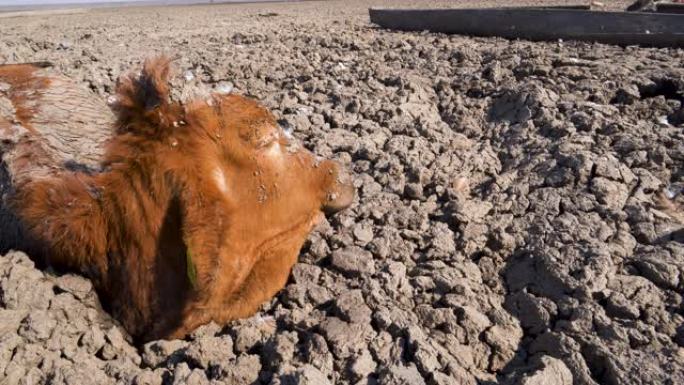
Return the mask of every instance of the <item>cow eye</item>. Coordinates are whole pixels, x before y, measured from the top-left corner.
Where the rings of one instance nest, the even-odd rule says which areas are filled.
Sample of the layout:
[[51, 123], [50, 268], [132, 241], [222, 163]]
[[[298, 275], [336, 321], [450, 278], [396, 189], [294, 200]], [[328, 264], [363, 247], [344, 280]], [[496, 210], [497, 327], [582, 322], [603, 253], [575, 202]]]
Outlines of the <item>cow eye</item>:
[[291, 124], [285, 119], [281, 119], [276, 123], [278, 123], [286, 139], [290, 140], [293, 139], [293, 128]]

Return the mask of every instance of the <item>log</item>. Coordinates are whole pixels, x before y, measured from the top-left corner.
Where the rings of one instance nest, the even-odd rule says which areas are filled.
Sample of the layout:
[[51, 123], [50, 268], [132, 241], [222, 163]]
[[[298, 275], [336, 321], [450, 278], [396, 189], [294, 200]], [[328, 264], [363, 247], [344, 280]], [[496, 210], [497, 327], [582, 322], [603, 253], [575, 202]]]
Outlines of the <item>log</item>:
[[638, 12], [610, 12], [573, 9], [511, 8], [477, 9], [399, 9], [369, 8], [370, 21], [384, 28], [406, 31], [426, 31], [451, 34], [459, 34], [484, 37], [500, 37], [512, 39], [524, 39], [536, 41], [574, 40], [612, 44], [624, 46], [635, 45], [662, 47], [684, 47], [684, 16], [675, 14], [644, 13]]
[[74, 169], [97, 171], [105, 143], [110, 136], [115, 120], [114, 114], [104, 101], [89, 90], [55, 73], [48, 63], [37, 63], [0, 65], [0, 255], [12, 249], [24, 250], [39, 259], [43, 249], [35, 240], [29, 239], [9, 206], [9, 200], [16, 186], [32, 178], [37, 178], [55, 173], [59, 170]]

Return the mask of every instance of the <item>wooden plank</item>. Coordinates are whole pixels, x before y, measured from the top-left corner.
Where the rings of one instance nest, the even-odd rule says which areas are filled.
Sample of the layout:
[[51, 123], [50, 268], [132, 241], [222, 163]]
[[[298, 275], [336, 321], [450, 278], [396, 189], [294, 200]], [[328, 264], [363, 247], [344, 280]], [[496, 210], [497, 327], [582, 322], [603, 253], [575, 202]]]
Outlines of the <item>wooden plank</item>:
[[536, 41], [574, 40], [621, 45], [636, 45], [666, 47], [684, 47], [684, 16], [673, 14], [610, 12], [564, 9], [505, 8], [483, 9], [398, 9], [372, 8], [369, 11], [371, 21], [385, 28], [406, 31], [425, 31], [486, 37], [501, 37], [513, 39], [524, 39]]
[[684, 3], [659, 3], [657, 4], [656, 5], [656, 12], [661, 13], [680, 14], [684, 14]]
[[585, 10], [589, 10], [591, 9], [591, 5], [549, 5], [545, 6], [540, 6], [517, 7], [513, 8], [515, 9], [566, 9]]

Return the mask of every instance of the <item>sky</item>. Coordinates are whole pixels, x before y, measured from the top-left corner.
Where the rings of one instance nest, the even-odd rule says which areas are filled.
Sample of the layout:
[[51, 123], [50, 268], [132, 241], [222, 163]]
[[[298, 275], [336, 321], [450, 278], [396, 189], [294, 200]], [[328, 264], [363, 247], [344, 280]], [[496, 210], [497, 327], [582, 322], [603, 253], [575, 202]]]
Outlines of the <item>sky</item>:
[[76, 3], [80, 4], [110, 2], [123, 1], [127, 1], [134, 2], [137, 0], [0, 0], [0, 6], [9, 6], [34, 5], [55, 4]]
[[[34, 7], [41, 7], [46, 6], [49, 8], [59, 8], [63, 4], [87, 4], [120, 3], [137, 3], [160, 4], [187, 4], [208, 3], [213, 0], [0, 0], [0, 12], [10, 10], [20, 10], [31, 9]], [[244, 2], [279, 1], [277, 0], [215, 0], [212, 2], [219, 3]], [[282, 1], [289, 1], [287, 0], [279, 0]]]
[[0, 0], [0, 5], [19, 5], [42, 4], [53, 4], [68, 3], [66, 2], [73, 3], [86, 3], [101, 2], [105, 0]]
[[[129, 3], [176, 4], [187, 4], [208, 3], [212, 0], [0, 0], [0, 8], [11, 9], [30, 9], [34, 6], [53, 6], [58, 7], [62, 4], [81, 4], [116, 3], [122, 2]], [[275, 1], [273, 0], [214, 0], [215, 3], [246, 2]]]
[[[73, 4], [86, 4], [109, 3], [123, 2], [130, 3], [142, 2], [151, 3], [193, 3], [210, 2], [210, 0], [0, 0], [0, 7], [5, 6], [10, 6], [14, 7], [19, 6], [46, 5]], [[215, 2], [248, 1], [256, 1], [254, 0], [216, 0]], [[255, 0], [258, 1], [265, 1], [263, 0]]]

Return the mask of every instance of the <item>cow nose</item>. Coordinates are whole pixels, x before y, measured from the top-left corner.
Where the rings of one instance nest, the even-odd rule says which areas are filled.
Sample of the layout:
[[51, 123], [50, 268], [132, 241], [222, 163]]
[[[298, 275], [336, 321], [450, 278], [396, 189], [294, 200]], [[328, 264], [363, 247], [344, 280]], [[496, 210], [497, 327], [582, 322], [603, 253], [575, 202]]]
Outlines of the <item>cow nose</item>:
[[326, 198], [323, 204], [323, 210], [326, 215], [331, 215], [344, 209], [350, 206], [353, 201], [355, 194], [355, 190], [351, 176], [345, 169], [338, 164], [335, 164], [335, 173], [336, 177], [331, 185]]

